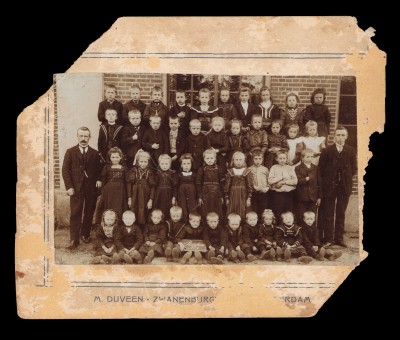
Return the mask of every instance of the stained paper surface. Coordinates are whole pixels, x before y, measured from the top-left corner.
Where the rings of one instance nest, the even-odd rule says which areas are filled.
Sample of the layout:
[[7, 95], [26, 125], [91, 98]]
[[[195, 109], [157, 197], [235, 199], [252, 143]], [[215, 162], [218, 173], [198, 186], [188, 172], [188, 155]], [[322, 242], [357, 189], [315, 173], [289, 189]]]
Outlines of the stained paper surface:
[[[17, 158], [18, 164], [16, 253], [16, 279], [18, 312], [21, 317], [30, 319], [53, 318], [161, 318], [260, 317], [312, 317], [353, 270], [367, 255], [362, 246], [364, 182], [365, 169], [372, 154], [368, 151], [369, 137], [374, 131], [383, 132], [384, 120], [385, 74], [386, 55], [372, 42], [373, 30], [362, 31], [357, 25], [356, 19], [351, 17], [312, 17], [130, 18], [119, 18], [109, 30], [89, 46], [64, 75], [55, 75], [55, 84], [33, 104], [25, 109], [18, 118]], [[262, 75], [269, 86], [278, 77], [355, 77], [357, 102], [357, 154], [358, 160], [357, 189], [349, 217], [356, 218], [350, 246], [344, 257], [335, 262], [313, 262], [309, 265], [277, 262], [230, 265], [177, 265], [157, 264], [136, 266], [83, 264], [75, 259], [65, 259], [58, 243], [55, 228], [57, 203], [66, 197], [64, 184], [55, 175], [55, 159], [61, 159], [67, 148], [76, 145], [75, 135], [78, 123], [84, 123], [84, 119], [73, 115], [76, 108], [70, 103], [71, 112], [61, 112], [59, 107], [69, 107], [65, 103], [71, 98], [67, 88], [91, 88], [96, 102], [103, 100], [103, 88], [93, 89], [96, 77], [105, 78], [109, 74], [161, 74], [162, 83], [168, 93], [167, 74], [218, 75]], [[88, 115], [96, 118], [97, 111], [88, 106]], [[335, 98], [335, 113], [340, 111], [339, 98]], [[274, 86], [271, 93], [280, 91], [279, 86]], [[96, 138], [89, 143], [96, 149]], [[308, 97], [302, 105], [309, 105]], [[338, 88], [335, 95], [342, 96]], [[58, 137], [55, 141], [55, 128]]]

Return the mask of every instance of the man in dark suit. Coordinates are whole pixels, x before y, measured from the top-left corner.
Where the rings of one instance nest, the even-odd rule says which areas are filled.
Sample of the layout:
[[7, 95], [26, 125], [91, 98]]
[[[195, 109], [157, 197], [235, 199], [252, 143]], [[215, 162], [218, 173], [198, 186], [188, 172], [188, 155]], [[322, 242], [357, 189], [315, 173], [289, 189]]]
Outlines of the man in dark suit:
[[339, 126], [335, 129], [334, 143], [323, 150], [320, 157], [319, 164], [319, 168], [322, 180], [322, 190], [323, 196], [321, 204], [321, 212], [319, 215], [319, 221], [318, 226], [320, 230], [320, 236], [323, 235], [324, 247], [328, 247], [333, 243], [341, 246], [346, 247], [343, 240], [345, 216], [345, 213], [352, 190], [352, 182], [353, 177], [356, 173], [357, 168], [356, 151], [351, 147], [344, 144], [348, 136], [348, 132], [346, 128]]
[[67, 248], [71, 250], [75, 249], [79, 244], [79, 237], [85, 243], [90, 243], [90, 233], [97, 196], [97, 192], [96, 188], [100, 188], [102, 183], [99, 180], [101, 168], [99, 153], [88, 145], [91, 136], [90, 131], [87, 127], [82, 127], [77, 130], [78, 143], [79, 144], [67, 150], [64, 159], [62, 169], [62, 174], [67, 192], [70, 197], [70, 206], [71, 210], [70, 221], [70, 243]]

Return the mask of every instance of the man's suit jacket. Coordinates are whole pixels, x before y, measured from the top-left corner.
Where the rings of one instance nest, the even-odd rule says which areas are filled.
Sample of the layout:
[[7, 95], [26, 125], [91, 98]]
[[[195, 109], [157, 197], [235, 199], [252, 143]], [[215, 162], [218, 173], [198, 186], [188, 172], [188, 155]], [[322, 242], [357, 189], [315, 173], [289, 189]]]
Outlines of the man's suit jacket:
[[337, 174], [341, 165], [342, 167], [341, 174], [345, 192], [346, 195], [351, 195], [352, 189], [352, 177], [356, 174], [357, 168], [356, 152], [351, 146], [344, 145], [342, 152], [339, 153], [335, 144], [333, 144], [322, 150], [319, 162], [319, 170], [321, 174], [322, 182], [322, 191], [324, 197], [334, 194], [335, 185], [337, 181]]
[[[75, 189], [75, 193], [79, 193], [82, 188], [82, 184], [85, 176], [84, 169], [84, 161], [83, 156], [78, 145], [77, 145], [67, 150], [64, 159], [62, 169], [62, 175], [64, 180], [65, 186], [67, 190], [71, 188]], [[98, 151], [88, 146], [87, 155], [86, 168], [86, 172], [88, 176], [89, 186], [94, 192], [96, 189], [96, 183], [99, 179], [101, 168], [100, 159]]]
[[[294, 168], [298, 179], [298, 183], [296, 189], [296, 194], [298, 201], [302, 202], [312, 200], [310, 201], [316, 202], [318, 198], [322, 198], [322, 192], [320, 187], [321, 183], [321, 179], [320, 174], [318, 167], [311, 163], [311, 167], [309, 168], [303, 163], [302, 163]], [[309, 177], [309, 181], [306, 180], [306, 177]]]

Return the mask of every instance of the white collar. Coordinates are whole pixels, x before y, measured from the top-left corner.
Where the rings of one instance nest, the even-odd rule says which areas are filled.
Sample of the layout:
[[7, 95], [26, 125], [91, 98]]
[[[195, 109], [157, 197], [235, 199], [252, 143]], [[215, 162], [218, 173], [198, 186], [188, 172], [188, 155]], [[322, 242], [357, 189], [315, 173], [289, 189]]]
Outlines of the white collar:
[[261, 104], [264, 108], [269, 109], [267, 108], [271, 107], [272, 103], [270, 100], [266, 102], [261, 102]]
[[233, 172], [236, 176], [240, 176], [243, 175], [244, 172], [246, 168], [232, 168]]
[[107, 124], [112, 126], [116, 124], [116, 122], [111, 123], [107, 122], [109, 123]]
[[191, 176], [192, 174], [192, 172], [185, 172], [183, 171], [181, 172], [184, 177]]

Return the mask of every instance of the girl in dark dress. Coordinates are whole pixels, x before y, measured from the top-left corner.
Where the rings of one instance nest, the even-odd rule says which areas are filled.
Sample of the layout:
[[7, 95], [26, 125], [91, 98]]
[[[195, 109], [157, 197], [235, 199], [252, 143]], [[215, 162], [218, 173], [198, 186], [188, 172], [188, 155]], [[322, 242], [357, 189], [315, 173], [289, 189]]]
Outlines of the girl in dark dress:
[[318, 88], [311, 94], [311, 105], [308, 105], [305, 110], [304, 120], [304, 124], [311, 120], [317, 122], [318, 126], [318, 136], [328, 137], [330, 128], [331, 114], [327, 105], [325, 105], [326, 96], [326, 92], [324, 88]]
[[245, 157], [244, 153], [238, 151], [233, 154], [231, 167], [226, 175], [225, 186], [224, 190], [226, 201], [227, 211], [227, 215], [233, 213], [238, 214], [244, 221], [246, 213], [251, 206], [251, 200], [253, 184], [251, 171], [246, 166]]
[[188, 218], [190, 213], [196, 211], [197, 207], [197, 199], [195, 181], [196, 177], [196, 173], [192, 169], [193, 159], [191, 155], [187, 153], [188, 154], [183, 154], [180, 158], [181, 167], [181, 171], [178, 175], [178, 191], [177, 196], [178, 206], [182, 208], [182, 221], [188, 222]]
[[159, 165], [159, 169], [156, 174], [155, 194], [154, 205], [154, 209], [159, 209], [163, 212], [164, 216], [170, 216], [170, 208], [176, 204], [177, 190], [177, 175], [175, 171], [171, 169], [171, 157], [166, 154], [161, 154], [158, 160]]
[[137, 217], [137, 223], [142, 226], [147, 222], [147, 212], [152, 209], [154, 197], [155, 179], [154, 173], [151, 169], [149, 164], [150, 160], [150, 153], [141, 150], [137, 155], [135, 162], [135, 166], [129, 172], [127, 181], [128, 203], [130, 209], [134, 212]]
[[102, 168], [101, 179], [103, 185], [102, 195], [103, 209], [111, 209], [115, 211], [119, 219], [121, 218], [122, 214], [127, 208], [126, 180], [127, 174], [127, 168], [121, 164], [123, 159], [123, 154], [121, 150], [115, 147], [110, 149], [108, 153], [108, 157], [111, 163], [106, 165]]

